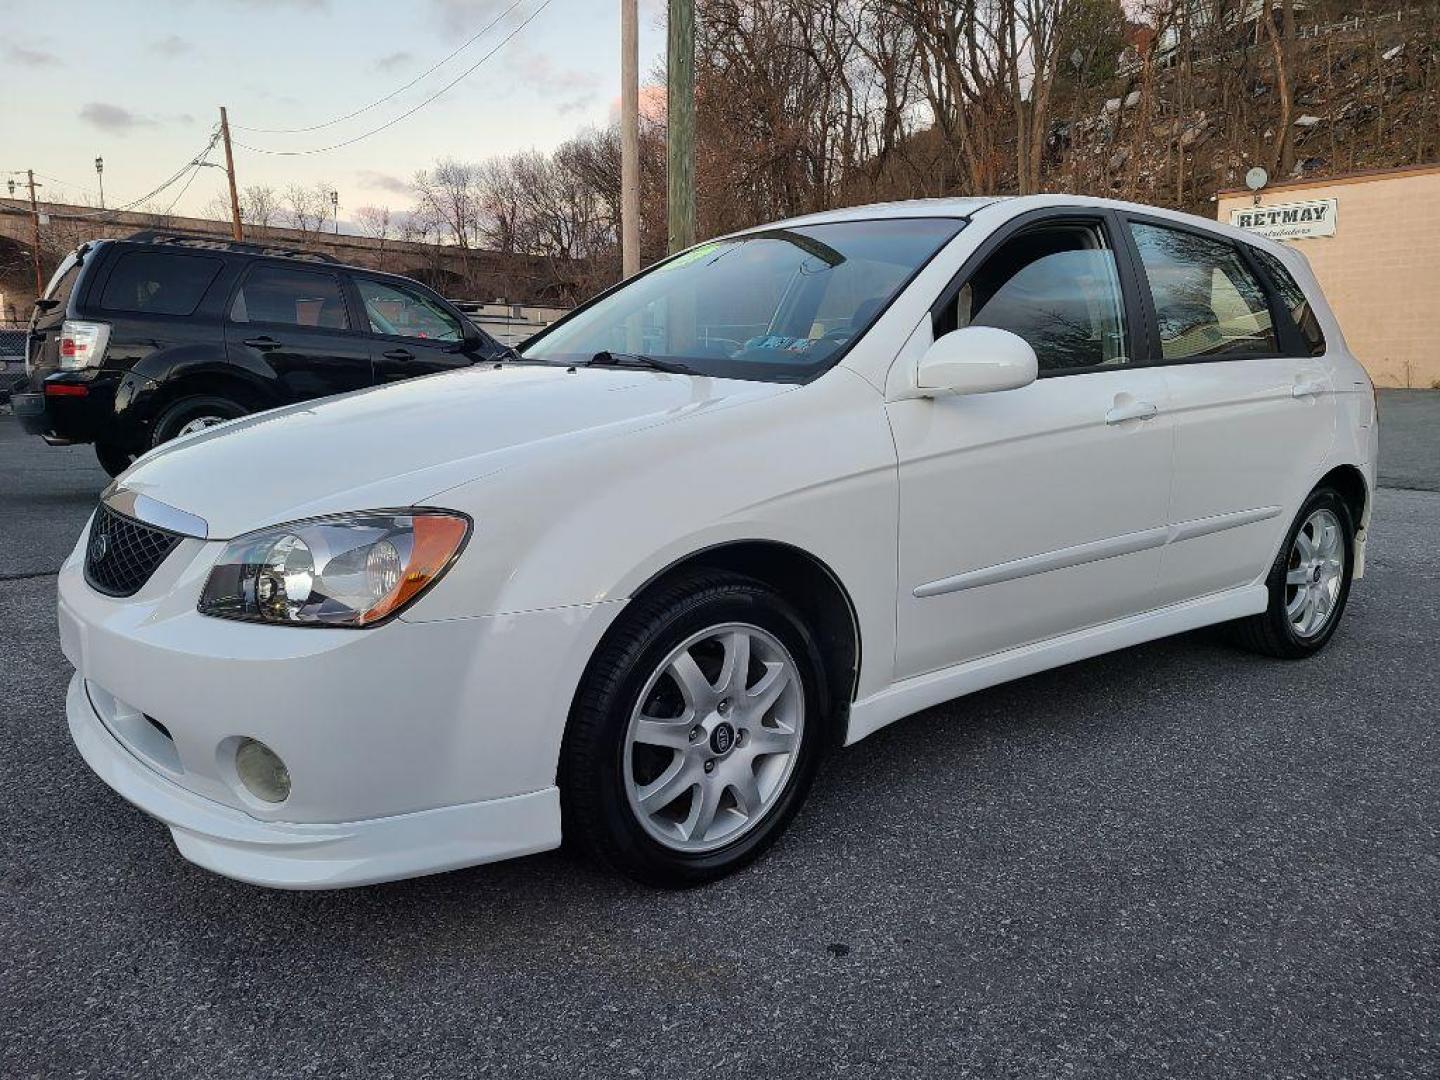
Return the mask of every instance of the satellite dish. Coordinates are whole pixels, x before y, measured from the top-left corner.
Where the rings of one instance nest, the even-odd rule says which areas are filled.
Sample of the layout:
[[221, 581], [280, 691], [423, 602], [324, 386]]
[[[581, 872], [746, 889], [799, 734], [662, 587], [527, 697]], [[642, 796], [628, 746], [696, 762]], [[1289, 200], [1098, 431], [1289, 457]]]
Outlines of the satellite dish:
[[1268, 172], [1262, 167], [1256, 166], [1247, 171], [1245, 178], [1246, 186], [1252, 191], [1259, 191], [1267, 185], [1269, 178]]

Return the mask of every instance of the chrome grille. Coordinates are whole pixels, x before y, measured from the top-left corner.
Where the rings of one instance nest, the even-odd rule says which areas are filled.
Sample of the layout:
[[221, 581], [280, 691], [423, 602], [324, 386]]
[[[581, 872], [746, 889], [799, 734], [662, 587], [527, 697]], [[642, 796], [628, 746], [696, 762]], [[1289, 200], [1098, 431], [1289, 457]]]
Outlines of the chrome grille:
[[179, 535], [144, 524], [119, 514], [102, 504], [97, 510], [85, 556], [85, 576], [90, 585], [98, 591], [116, 597], [131, 596], [141, 588], [181, 539]]

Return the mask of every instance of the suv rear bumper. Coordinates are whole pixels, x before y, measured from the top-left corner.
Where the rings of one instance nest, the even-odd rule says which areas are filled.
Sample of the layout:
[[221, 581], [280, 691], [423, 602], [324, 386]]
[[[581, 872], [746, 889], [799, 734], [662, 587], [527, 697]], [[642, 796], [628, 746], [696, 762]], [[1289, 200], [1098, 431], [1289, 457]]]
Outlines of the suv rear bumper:
[[45, 438], [47, 442], [60, 445], [116, 440], [115, 394], [120, 378], [119, 373], [102, 370], [87, 380], [68, 374], [31, 383], [31, 389], [11, 395], [11, 407], [25, 432]]
[[42, 436], [50, 433], [51, 425], [47, 414], [46, 403], [43, 394], [23, 392], [12, 394], [10, 400], [11, 407], [23, 430], [29, 434]]

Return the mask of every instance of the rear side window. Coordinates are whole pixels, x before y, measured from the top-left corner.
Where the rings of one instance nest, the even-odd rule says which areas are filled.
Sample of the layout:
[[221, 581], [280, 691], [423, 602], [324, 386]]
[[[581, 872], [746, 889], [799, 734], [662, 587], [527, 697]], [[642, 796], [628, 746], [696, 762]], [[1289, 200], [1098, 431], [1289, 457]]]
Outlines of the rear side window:
[[221, 260], [197, 256], [155, 252], [133, 251], [121, 255], [110, 273], [100, 304], [105, 310], [177, 316], [192, 315], [223, 265]]
[[1277, 354], [1279, 350], [1266, 294], [1232, 243], [1182, 230], [1133, 222], [1130, 227], [1146, 274], [1158, 324], [1163, 359], [1170, 360], [1237, 355]]
[[1285, 307], [1296, 326], [1310, 356], [1322, 355], [1326, 348], [1324, 336], [1311, 304], [1303, 291], [1280, 259], [1269, 252], [1256, 248], [1251, 248], [1251, 252], [1255, 255], [1272, 281]]
[[230, 315], [233, 321], [243, 323], [262, 323], [324, 329], [348, 329], [348, 321], [338, 278], [332, 274], [260, 264], [251, 270], [232, 303]]

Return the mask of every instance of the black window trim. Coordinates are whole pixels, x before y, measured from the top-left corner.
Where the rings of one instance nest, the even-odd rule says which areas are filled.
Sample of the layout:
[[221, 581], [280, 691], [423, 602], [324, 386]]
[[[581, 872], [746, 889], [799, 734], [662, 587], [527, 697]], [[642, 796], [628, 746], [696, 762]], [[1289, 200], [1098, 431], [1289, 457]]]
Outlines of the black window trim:
[[1129, 360], [1122, 364], [1105, 364], [1039, 371], [1037, 379], [1122, 371], [1154, 365], [1146, 361], [1136, 362], [1136, 356], [1148, 357], [1149, 338], [1159, 339], [1148, 321], [1154, 318], [1149, 308], [1140, 304], [1136, 257], [1116, 212], [1110, 208], [1073, 205], [1040, 208], [1014, 216], [984, 239], [965, 261], [930, 307], [932, 336], [945, 308], [954, 303], [960, 290], [998, 249], [1020, 234], [1041, 227], [1070, 224], [1100, 229], [1115, 260], [1121, 291]]
[[1259, 360], [1309, 358], [1310, 353], [1274, 285], [1250, 250], [1252, 246], [1217, 230], [1160, 216], [1125, 210], [1116, 212], [1124, 226], [1122, 239], [1129, 249], [1136, 269], [1143, 275], [1143, 262], [1130, 230], [1130, 224], [1140, 224], [1187, 233], [1215, 242], [1228, 245], [1237, 251], [1242, 263], [1256, 280], [1265, 296], [1277, 343], [1277, 349], [1234, 352], [1169, 359], [1164, 358], [1157, 320], [1147, 278], [1139, 278], [1140, 301], [1145, 311], [1149, 338], [1146, 361], [1136, 367], [1167, 367], [1203, 363], [1239, 362]]
[[[396, 278], [390, 275], [353, 270], [345, 274], [350, 295], [349, 300], [358, 312], [363, 335], [378, 341], [416, 344], [423, 347], [441, 350], [457, 351], [479, 337], [479, 348], [486, 349], [485, 335], [466, 316], [421, 282], [406, 278]], [[405, 291], [415, 292], [436, 303], [459, 322], [462, 336], [459, 340], [445, 341], [402, 335], [383, 334], [373, 329], [360, 289], [360, 280], [367, 280]]]
[[[222, 314], [223, 324], [228, 327], [272, 327], [312, 334], [335, 334], [368, 339], [376, 335], [356, 329], [358, 322], [344, 274], [335, 269], [310, 266], [297, 266], [290, 260], [256, 258], [250, 261], [243, 269], [231, 288], [225, 302]], [[276, 268], [293, 272], [326, 276], [335, 280], [345, 311], [349, 326], [345, 328], [313, 327], [292, 323], [252, 320], [238, 321], [233, 318], [233, 310], [236, 298], [248, 280], [261, 268]]]
[[[1283, 328], [1294, 350], [1289, 358], [1304, 359], [1314, 359], [1326, 355], [1329, 351], [1329, 340], [1316, 314], [1314, 299], [1299, 282], [1280, 257], [1255, 245], [1242, 242], [1240, 246], [1261, 278], [1262, 284], [1272, 295], [1281, 317], [1279, 326]], [[1279, 285], [1267, 262], [1261, 258], [1262, 254], [1274, 260], [1310, 308], [1320, 334], [1320, 352], [1313, 351], [1285, 301]]]

